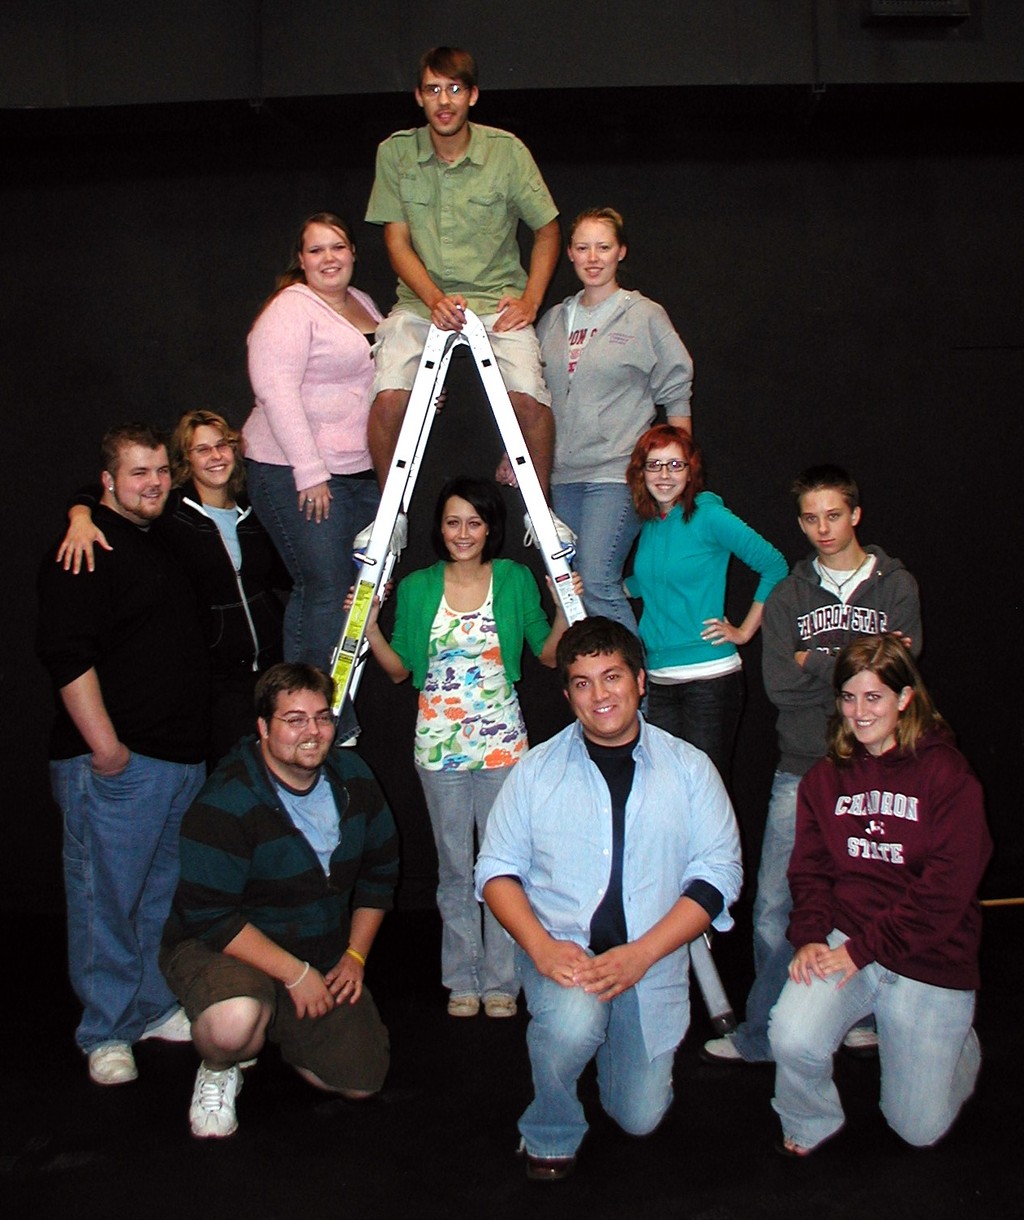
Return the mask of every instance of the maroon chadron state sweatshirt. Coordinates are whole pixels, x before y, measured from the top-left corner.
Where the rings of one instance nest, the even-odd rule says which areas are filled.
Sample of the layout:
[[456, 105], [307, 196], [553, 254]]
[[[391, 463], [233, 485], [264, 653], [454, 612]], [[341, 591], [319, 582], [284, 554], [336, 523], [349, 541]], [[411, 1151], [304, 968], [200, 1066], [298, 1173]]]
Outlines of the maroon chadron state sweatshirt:
[[847, 948], [858, 969], [875, 960], [889, 970], [922, 982], [951, 989], [977, 989], [981, 912], [975, 893], [993, 848], [985, 820], [981, 787], [966, 760], [943, 732], [926, 733], [913, 753], [893, 749], [875, 758], [858, 746], [849, 766], [839, 766], [824, 758], [804, 776], [799, 789], [795, 845], [788, 873], [794, 903], [787, 936], [794, 947], [822, 942], [835, 927], [849, 936]]

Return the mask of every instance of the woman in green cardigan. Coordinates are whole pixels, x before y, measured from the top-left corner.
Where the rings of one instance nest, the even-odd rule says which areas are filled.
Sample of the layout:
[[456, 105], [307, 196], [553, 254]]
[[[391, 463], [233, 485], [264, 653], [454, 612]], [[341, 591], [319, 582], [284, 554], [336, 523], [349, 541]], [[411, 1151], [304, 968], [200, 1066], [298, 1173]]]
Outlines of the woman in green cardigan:
[[482, 1002], [489, 1017], [513, 1017], [518, 993], [512, 940], [487, 910], [482, 913], [473, 893], [474, 831], [482, 842], [489, 810], [508, 772], [527, 748], [527, 735], [514, 684], [520, 676], [524, 640], [545, 666], [554, 667], [556, 644], [568, 625], [560, 608], [551, 626], [541, 605], [537, 583], [527, 567], [498, 556], [504, 540], [506, 512], [496, 484], [463, 476], [446, 482], [437, 500], [431, 538], [440, 562], [407, 575], [398, 587], [395, 631], [389, 644], [372, 611], [366, 630], [367, 643], [385, 672], [397, 684], [410, 676], [420, 692], [414, 747], [415, 766], [425, 795], [439, 858], [438, 906], [443, 920], [442, 982], [449, 989], [448, 1012], [453, 1017], [476, 1016]]

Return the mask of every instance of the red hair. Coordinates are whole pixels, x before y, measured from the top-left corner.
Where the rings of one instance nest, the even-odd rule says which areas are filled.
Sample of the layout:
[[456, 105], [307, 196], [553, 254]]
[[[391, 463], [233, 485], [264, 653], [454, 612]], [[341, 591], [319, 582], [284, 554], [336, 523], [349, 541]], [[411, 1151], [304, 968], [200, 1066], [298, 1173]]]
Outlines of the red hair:
[[655, 519], [661, 515], [661, 510], [647, 488], [645, 477], [645, 463], [651, 451], [675, 444], [681, 448], [684, 460], [688, 463], [688, 479], [679, 501], [682, 508], [684, 520], [689, 521], [695, 510], [695, 497], [705, 488], [701, 450], [687, 433], [676, 427], [666, 424], [659, 424], [649, 429], [637, 441], [627, 467], [626, 476], [637, 515], [643, 520]]

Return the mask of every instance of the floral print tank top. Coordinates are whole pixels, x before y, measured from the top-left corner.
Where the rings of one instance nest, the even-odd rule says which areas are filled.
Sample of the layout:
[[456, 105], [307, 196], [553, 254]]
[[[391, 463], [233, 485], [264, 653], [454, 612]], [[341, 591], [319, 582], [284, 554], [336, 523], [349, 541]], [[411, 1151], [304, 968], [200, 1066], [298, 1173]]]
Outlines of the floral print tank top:
[[527, 748], [527, 734], [515, 688], [505, 674], [493, 610], [493, 580], [483, 604], [476, 610], [464, 613], [452, 610], [443, 594], [430, 633], [428, 668], [424, 688], [420, 693], [414, 743], [414, 761], [426, 770], [486, 769], [509, 766], [518, 760]]

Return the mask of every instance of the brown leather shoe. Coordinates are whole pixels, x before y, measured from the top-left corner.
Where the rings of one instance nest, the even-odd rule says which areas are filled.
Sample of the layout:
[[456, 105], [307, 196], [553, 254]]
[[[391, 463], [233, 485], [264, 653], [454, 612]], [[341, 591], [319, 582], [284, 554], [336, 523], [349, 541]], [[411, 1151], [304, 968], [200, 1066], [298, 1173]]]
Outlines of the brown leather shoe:
[[563, 1179], [570, 1175], [576, 1166], [576, 1156], [553, 1158], [537, 1157], [526, 1153], [526, 1175], [529, 1180], [536, 1181], [555, 1181]]

